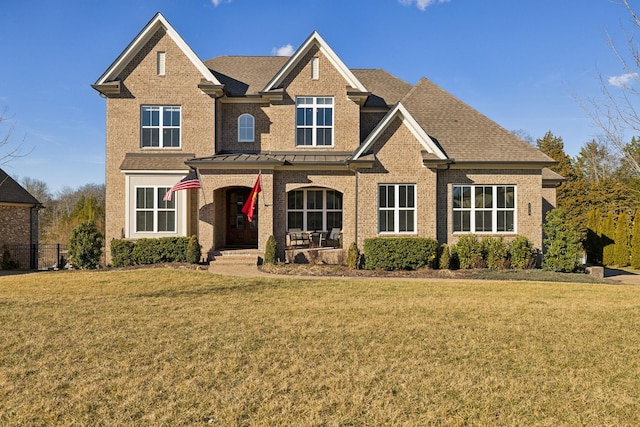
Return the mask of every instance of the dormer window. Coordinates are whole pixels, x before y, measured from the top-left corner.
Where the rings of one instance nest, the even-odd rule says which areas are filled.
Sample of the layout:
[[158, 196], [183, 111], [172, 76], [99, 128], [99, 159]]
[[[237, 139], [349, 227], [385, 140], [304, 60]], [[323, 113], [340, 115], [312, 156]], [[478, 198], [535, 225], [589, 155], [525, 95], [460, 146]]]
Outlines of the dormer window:
[[296, 100], [296, 146], [307, 146], [316, 147], [333, 145], [333, 97], [298, 97]]
[[255, 124], [254, 117], [250, 114], [246, 113], [239, 116], [238, 121], [238, 142], [254, 142], [254, 134]]

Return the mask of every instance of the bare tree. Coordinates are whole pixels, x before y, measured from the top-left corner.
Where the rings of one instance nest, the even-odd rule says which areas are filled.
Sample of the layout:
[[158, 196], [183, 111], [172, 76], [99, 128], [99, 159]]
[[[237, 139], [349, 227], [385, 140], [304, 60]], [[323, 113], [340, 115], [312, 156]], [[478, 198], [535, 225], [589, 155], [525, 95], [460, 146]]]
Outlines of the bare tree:
[[21, 142], [17, 144], [13, 147], [11, 147], [12, 140], [11, 139], [14, 128], [14, 124], [9, 125], [10, 118], [7, 115], [7, 108], [5, 107], [0, 114], [0, 166], [25, 155], [29, 153], [23, 153]]
[[629, 143], [630, 138], [629, 134], [640, 134], [640, 116], [637, 96], [640, 95], [640, 90], [633, 87], [633, 83], [640, 83], [640, 51], [634, 38], [634, 30], [640, 29], [640, 18], [627, 0], [622, 0], [621, 4], [626, 8], [631, 18], [632, 30], [626, 30], [623, 24], [622, 28], [626, 41], [624, 50], [619, 48], [612, 36], [608, 36], [608, 44], [621, 64], [625, 73], [622, 77], [606, 79], [600, 74], [600, 81], [603, 94], [603, 99], [588, 98], [585, 109], [594, 123], [603, 133], [603, 140], [618, 152], [623, 160], [627, 162], [636, 175], [640, 178], [640, 156], [630, 148]]

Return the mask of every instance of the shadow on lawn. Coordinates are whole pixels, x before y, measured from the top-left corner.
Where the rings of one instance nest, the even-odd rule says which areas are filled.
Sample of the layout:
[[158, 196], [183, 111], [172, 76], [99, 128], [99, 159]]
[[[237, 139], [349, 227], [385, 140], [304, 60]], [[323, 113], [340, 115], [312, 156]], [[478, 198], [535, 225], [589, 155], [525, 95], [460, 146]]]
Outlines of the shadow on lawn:
[[605, 268], [605, 272], [604, 274], [605, 278], [620, 276], [638, 276], [638, 273], [631, 271], [621, 269]]

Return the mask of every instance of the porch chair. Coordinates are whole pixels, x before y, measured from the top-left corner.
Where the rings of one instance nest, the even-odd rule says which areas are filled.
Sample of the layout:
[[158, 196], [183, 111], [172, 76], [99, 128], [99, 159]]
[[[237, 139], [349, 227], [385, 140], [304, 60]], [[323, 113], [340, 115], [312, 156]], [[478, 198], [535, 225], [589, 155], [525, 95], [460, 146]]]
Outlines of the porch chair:
[[326, 240], [328, 246], [329, 245], [340, 246], [341, 230], [340, 228], [332, 228], [331, 233], [327, 236]]
[[289, 229], [288, 235], [289, 239], [289, 245], [295, 247], [299, 245], [306, 246], [304, 245], [309, 245], [310, 241], [309, 238], [308, 233], [304, 232], [300, 229]]

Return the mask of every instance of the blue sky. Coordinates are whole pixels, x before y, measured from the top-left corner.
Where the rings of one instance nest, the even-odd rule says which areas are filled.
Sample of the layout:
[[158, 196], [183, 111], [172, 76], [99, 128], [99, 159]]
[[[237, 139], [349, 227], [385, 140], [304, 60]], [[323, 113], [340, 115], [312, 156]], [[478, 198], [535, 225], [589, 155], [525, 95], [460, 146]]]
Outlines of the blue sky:
[[606, 42], [608, 33], [622, 44], [626, 41], [620, 25], [630, 28], [627, 10], [615, 1], [605, 0], [244, 0], [115, 0], [104, 3], [86, 0], [29, 0], [4, 2], [0, 22], [0, 113], [4, 107], [11, 122], [0, 124], [0, 138], [6, 134], [8, 124], [12, 124], [11, 145], [21, 144], [27, 155], [1, 167], [13, 177], [29, 177], [47, 182], [54, 193], [63, 188], [104, 182], [105, 101], [90, 87], [159, 10], [203, 61], [219, 55], [271, 55], [290, 45], [296, 49], [316, 29], [350, 68], [382, 68], [414, 85], [423, 75], [509, 130], [524, 130], [536, 140], [550, 130], [564, 140], [567, 153], [575, 156], [582, 145], [598, 134], [576, 99], [600, 96], [599, 74], [608, 79], [625, 73]]

